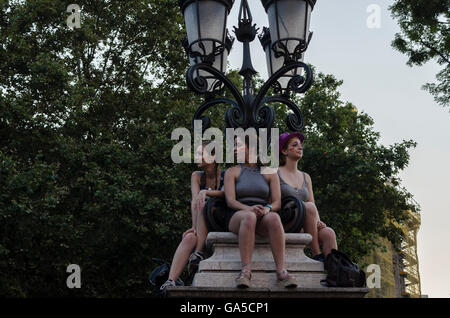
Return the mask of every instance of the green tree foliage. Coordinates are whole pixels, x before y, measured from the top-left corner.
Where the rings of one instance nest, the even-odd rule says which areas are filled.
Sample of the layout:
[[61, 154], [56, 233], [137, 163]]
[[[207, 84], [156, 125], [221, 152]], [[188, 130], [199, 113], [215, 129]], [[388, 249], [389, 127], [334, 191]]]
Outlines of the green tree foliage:
[[[190, 197], [190, 175], [195, 168], [192, 164], [174, 164], [170, 158], [172, 146], [171, 133], [177, 127], [191, 127], [191, 118], [202, 99], [187, 90], [184, 77], [188, 62], [180, 42], [185, 33], [184, 22], [176, 0], [84, 1], [81, 10], [81, 29], [67, 28], [67, 7], [72, 1], [37, 0], [33, 1], [0, 1], [0, 146], [0, 295], [22, 297], [45, 296], [138, 297], [150, 294], [147, 277], [154, 265], [150, 257], [170, 258], [184, 231], [190, 226], [190, 213], [187, 201]], [[386, 148], [377, 145], [378, 136], [372, 129], [372, 121], [367, 115], [354, 113], [351, 105], [340, 102], [338, 90], [340, 82], [331, 76], [319, 75], [315, 85], [299, 102], [305, 115], [308, 140], [303, 168], [313, 177], [317, 203], [324, 220], [336, 229], [341, 247], [355, 257], [369, 253], [373, 235], [393, 235], [387, 219], [401, 220], [407, 194], [399, 190], [396, 175], [408, 162], [407, 149], [414, 143], [406, 142]], [[69, 290], [66, 286], [68, 264], [78, 264], [81, 268], [82, 289]], [[224, 106], [210, 111], [213, 125], [223, 128]], [[277, 125], [283, 128], [286, 109], [276, 105]], [[238, 75], [234, 70], [230, 76], [239, 84]]]
[[[81, 10], [81, 28], [70, 30], [66, 24], [66, 8], [73, 1], [1, 1], [0, 12], [0, 193], [0, 294], [12, 296], [86, 295], [95, 296], [144, 296], [149, 289], [147, 280], [152, 256], [168, 256], [189, 219], [188, 199], [191, 167], [175, 167], [170, 159], [171, 133], [175, 127], [189, 127], [190, 121], [184, 113], [193, 113], [195, 98], [187, 97], [184, 79], [187, 61], [180, 43], [184, 22], [176, 0], [130, 1], [84, 1]], [[65, 283], [67, 266], [72, 263], [79, 264], [82, 270], [82, 290], [69, 290]]]
[[424, 88], [429, 91], [440, 105], [447, 107], [450, 105], [450, 0], [396, 0], [390, 8], [393, 17], [397, 19], [401, 29], [400, 33], [396, 34], [395, 39], [392, 44], [394, 48], [407, 55], [409, 59], [407, 64], [411, 66], [416, 65], [422, 65], [427, 62], [435, 59], [444, 68], [436, 75], [437, 83], [428, 83], [424, 85]]
[[316, 77], [315, 84], [298, 103], [305, 117], [305, 132], [306, 136], [304, 161], [300, 168], [310, 174], [314, 188], [316, 202], [322, 219], [336, 231], [339, 247], [357, 260], [370, 252], [377, 245], [375, 238], [379, 236], [386, 237], [397, 246], [402, 238], [401, 232], [394, 227], [390, 221], [395, 220], [401, 223], [405, 221], [404, 211], [408, 209], [416, 211], [418, 207], [411, 203], [411, 194], [401, 188], [398, 173], [406, 167], [409, 161], [408, 149], [416, 145], [411, 139], [387, 147], [379, 144], [379, 133], [374, 131], [372, 118], [363, 112], [359, 113], [353, 104], [341, 101], [338, 89], [342, 82], [332, 76], [319, 73]]
[[[306, 139], [304, 146], [304, 156], [298, 168], [310, 174], [313, 184], [315, 200], [322, 220], [336, 231], [339, 247], [356, 260], [360, 260], [378, 246], [378, 237], [385, 237], [398, 247], [403, 237], [402, 232], [393, 225], [392, 221], [402, 223], [407, 221], [406, 210], [419, 211], [419, 207], [412, 201], [412, 195], [401, 186], [398, 173], [406, 167], [409, 161], [409, 149], [417, 145], [413, 140], [407, 140], [387, 147], [379, 144], [380, 134], [373, 129], [373, 119], [366, 113], [358, 111], [355, 105], [340, 99], [339, 87], [344, 83], [331, 75], [318, 73], [310, 90], [302, 97], [291, 96], [303, 114], [305, 122], [304, 132]], [[272, 105], [276, 114], [275, 126], [280, 128], [280, 133], [289, 131], [285, 122], [286, 116], [289, 111], [286, 106], [276, 103]]]

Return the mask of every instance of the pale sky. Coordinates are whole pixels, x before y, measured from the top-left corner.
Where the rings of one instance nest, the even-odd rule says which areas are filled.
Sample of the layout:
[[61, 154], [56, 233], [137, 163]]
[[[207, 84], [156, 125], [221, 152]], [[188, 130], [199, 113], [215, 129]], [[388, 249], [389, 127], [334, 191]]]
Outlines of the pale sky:
[[[440, 69], [437, 63], [432, 62], [420, 67], [410, 67], [406, 65], [407, 57], [393, 49], [390, 44], [399, 28], [396, 21], [392, 19], [388, 7], [394, 1], [356, 0], [337, 1], [333, 0], [318, 0], [312, 15], [311, 29], [314, 33], [304, 61], [316, 66], [318, 71], [334, 75], [345, 82], [340, 88], [341, 100], [352, 102], [360, 111], [364, 111], [374, 119], [374, 129], [381, 134], [381, 143], [386, 146], [412, 139], [418, 143], [417, 147], [410, 152], [411, 157], [409, 166], [400, 174], [402, 185], [411, 193], [422, 208], [421, 215], [422, 224], [418, 233], [418, 251], [422, 293], [431, 297], [450, 297], [450, 276], [446, 273], [450, 265], [450, 251], [446, 244], [448, 240], [447, 228], [450, 224], [450, 201], [447, 197], [448, 183], [450, 179], [450, 112], [436, 103], [428, 92], [421, 90], [422, 85], [435, 80], [434, 76]], [[263, 78], [267, 80], [267, 72], [264, 54], [258, 39], [251, 44], [253, 65]], [[254, 21], [261, 30], [263, 26], [268, 26], [268, 20], [260, 0], [248, 0]], [[380, 17], [380, 28], [369, 28], [366, 21], [373, 11], [367, 13], [368, 7], [373, 4], [378, 4], [381, 10]], [[242, 44], [236, 40], [229, 59], [232, 68], [240, 68], [242, 61]], [[236, 26], [240, 1], [236, 0], [228, 21], [230, 32]]]

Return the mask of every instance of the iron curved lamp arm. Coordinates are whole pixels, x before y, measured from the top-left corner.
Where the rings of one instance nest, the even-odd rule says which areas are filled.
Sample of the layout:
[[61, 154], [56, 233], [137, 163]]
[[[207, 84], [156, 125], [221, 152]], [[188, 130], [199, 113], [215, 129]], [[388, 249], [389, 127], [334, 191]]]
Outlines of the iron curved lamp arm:
[[196, 71], [203, 70], [209, 73], [214, 76], [214, 78], [218, 80], [222, 83], [228, 88], [235, 99], [239, 108], [243, 111], [244, 100], [241, 94], [234, 84], [221, 72], [213, 67], [209, 64], [205, 63], [200, 63], [189, 67], [186, 75], [187, 83], [190, 89], [199, 94], [204, 94], [208, 93], [208, 82], [204, 77], [200, 76], [194, 77]]
[[[286, 119], [288, 128], [294, 131], [301, 131], [304, 127], [304, 122], [303, 117], [296, 104], [289, 99], [289, 92], [304, 93], [309, 89], [313, 81], [313, 76], [312, 69], [306, 64], [302, 62], [293, 62], [283, 67], [269, 78], [258, 93], [251, 106], [246, 104], [242, 95], [236, 87], [223, 73], [206, 63], [201, 63], [191, 66], [187, 72], [187, 83], [191, 90], [199, 94], [208, 94], [208, 82], [206, 78], [199, 75], [193, 77], [200, 70], [205, 71], [213, 76], [217, 80], [222, 83], [228, 88], [235, 99], [235, 101], [225, 98], [220, 98], [208, 100], [199, 107], [195, 113], [192, 123], [196, 120], [202, 120], [203, 132], [212, 125], [209, 116], [201, 116], [205, 111], [218, 104], [228, 104], [233, 106], [226, 111], [225, 118], [226, 126], [234, 128], [241, 127], [245, 129], [253, 126], [256, 128], [271, 128], [276, 117], [273, 108], [264, 105], [271, 102], [276, 102], [283, 103], [291, 109], [293, 113], [288, 115]], [[290, 71], [297, 68], [303, 68], [305, 72], [305, 77], [298, 75], [293, 77], [289, 82], [288, 87], [285, 93], [280, 95], [265, 97], [270, 88], [283, 76]]]
[[287, 90], [283, 95], [288, 96], [291, 90], [297, 93], [303, 93], [307, 91], [311, 86], [313, 81], [313, 74], [312, 70], [310, 66], [302, 62], [294, 62], [284, 66], [270, 77], [263, 86], [258, 93], [253, 103], [253, 106], [256, 110], [260, 108], [262, 104], [261, 102], [268, 91], [280, 78], [290, 71], [297, 68], [304, 68], [306, 77], [300, 76], [294, 76], [289, 82]]
[[285, 105], [294, 112], [290, 114], [286, 117], [286, 123], [288, 127], [291, 131], [301, 131], [304, 127], [304, 119], [302, 113], [294, 102], [283, 96], [271, 96], [263, 99], [261, 104], [261, 108], [264, 108], [268, 106], [262, 106], [268, 103], [275, 102], [281, 103]]
[[226, 116], [225, 116], [227, 127], [238, 127], [244, 124], [246, 119], [245, 116], [245, 112], [243, 112], [240, 106], [235, 101], [225, 98], [218, 98], [211, 100], [207, 101], [200, 106], [196, 111], [193, 118], [192, 125], [194, 128], [194, 120], [202, 120], [202, 125], [203, 129], [202, 133], [207, 129], [211, 127], [211, 119], [207, 116], [202, 116], [205, 111], [214, 106], [220, 104], [228, 104], [232, 106], [232, 108], [229, 108], [226, 112]]
[[313, 72], [310, 66], [301, 62], [300, 63], [304, 64], [304, 68], [306, 75], [306, 76], [297, 75], [292, 78], [289, 83], [288, 86], [294, 92], [299, 94], [304, 93], [310, 88], [313, 83]]
[[[263, 128], [268, 128], [272, 127], [275, 120], [275, 113], [274, 111], [271, 107], [267, 106], [263, 106], [265, 105], [263, 103], [255, 113], [255, 117], [257, 115], [259, 118], [259, 120], [255, 120], [255, 127], [256, 129]], [[264, 99], [263, 102], [264, 103]]]

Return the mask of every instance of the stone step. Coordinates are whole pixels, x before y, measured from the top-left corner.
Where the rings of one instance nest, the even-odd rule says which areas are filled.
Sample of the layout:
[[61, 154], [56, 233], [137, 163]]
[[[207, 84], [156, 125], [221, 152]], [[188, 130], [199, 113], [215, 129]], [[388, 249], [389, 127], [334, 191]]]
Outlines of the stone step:
[[[226, 288], [235, 288], [235, 279], [239, 274], [240, 270], [236, 271], [230, 272], [220, 272], [219, 276], [216, 272], [200, 272], [196, 274], [192, 286], [201, 287], [216, 287], [218, 286]], [[256, 271], [252, 270], [251, 286], [255, 288], [265, 288], [269, 289], [274, 288], [279, 288], [283, 289], [284, 287], [279, 284], [276, 275], [275, 271], [268, 272]], [[322, 272], [294, 272], [290, 271], [291, 275], [296, 278], [297, 283], [299, 287], [318, 288], [323, 287], [320, 283], [321, 280], [326, 278], [326, 274]]]
[[[231, 232], [210, 232], [207, 237], [206, 245], [208, 249], [215, 244], [224, 244], [228, 243], [229, 244], [238, 245], [238, 236]], [[305, 233], [285, 233], [285, 239], [286, 245], [301, 245], [305, 246], [311, 242], [312, 238], [311, 234]], [[268, 244], [270, 240], [266, 237], [261, 237], [256, 234], [255, 241], [255, 245], [262, 244]]]
[[183, 298], [187, 299], [192, 298], [228, 298], [232, 299], [259, 298], [267, 299], [272, 298], [362, 298], [369, 292], [369, 288], [355, 288], [333, 287], [321, 287], [313, 288], [301, 287], [293, 289], [279, 288], [250, 288], [246, 289], [215, 287], [206, 287], [179, 286], [175, 287], [167, 287], [167, 296], [171, 298]]

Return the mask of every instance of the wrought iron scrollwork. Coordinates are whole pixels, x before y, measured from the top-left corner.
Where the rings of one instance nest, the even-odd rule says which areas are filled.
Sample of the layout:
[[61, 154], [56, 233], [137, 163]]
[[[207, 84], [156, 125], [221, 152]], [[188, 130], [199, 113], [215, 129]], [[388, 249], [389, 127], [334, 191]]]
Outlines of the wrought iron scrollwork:
[[233, 96], [236, 100], [237, 104], [242, 105], [244, 104], [242, 96], [239, 91], [233, 83], [221, 72], [210, 65], [206, 63], [200, 63], [190, 67], [187, 72], [186, 76], [188, 87], [195, 92], [199, 94], [208, 94], [208, 88], [207, 81], [204, 77], [200, 76], [195, 77], [194, 74], [199, 70], [205, 71], [214, 76], [214, 78], [225, 85], [230, 91]]
[[288, 114], [286, 118], [286, 123], [289, 129], [293, 131], [301, 131], [304, 127], [304, 119], [302, 113], [294, 102], [283, 96], [271, 96], [263, 99], [260, 107], [268, 107], [264, 104], [275, 103], [273, 102], [281, 103], [287, 106], [293, 113]]
[[211, 121], [209, 117], [203, 115], [208, 109], [214, 106], [219, 105], [227, 104], [233, 107], [227, 109], [225, 117], [227, 128], [241, 127], [246, 121], [245, 114], [240, 106], [234, 101], [230, 99], [224, 98], [218, 98], [207, 101], [200, 106], [196, 111], [194, 115], [193, 120], [202, 120], [202, 132], [211, 127]]
[[[215, 105], [224, 104], [233, 106], [226, 111], [225, 119], [227, 127], [234, 128], [241, 127], [246, 128], [250, 127], [261, 128], [271, 128], [275, 119], [275, 114], [272, 108], [264, 105], [270, 102], [279, 102], [285, 104], [294, 112], [287, 117], [287, 125], [293, 131], [301, 131], [304, 127], [302, 114], [295, 103], [288, 98], [290, 92], [303, 93], [309, 89], [312, 84], [313, 78], [312, 69], [306, 64], [302, 62], [294, 62], [282, 68], [270, 77], [260, 90], [254, 99], [252, 105], [246, 105], [241, 94], [234, 84], [222, 73], [206, 63], [197, 64], [189, 68], [187, 74], [187, 82], [189, 87], [195, 92], [199, 94], [208, 94], [208, 88], [207, 80], [201, 76], [194, 77], [194, 74], [200, 69], [205, 71], [214, 76], [215, 79], [229, 89], [235, 100], [220, 98], [214, 99], [207, 101], [198, 108], [194, 116], [194, 120], [202, 120], [204, 129], [210, 128], [211, 124], [209, 117], [201, 116], [204, 112]], [[300, 68], [304, 70], [304, 76], [298, 75], [293, 77], [290, 81], [288, 91], [281, 95], [265, 97], [270, 88], [277, 84], [279, 78], [296, 68]], [[250, 119], [247, 115], [246, 109], [252, 110]]]
[[262, 100], [265, 96], [271, 87], [275, 85], [281, 77], [292, 70], [298, 68], [302, 68], [305, 72], [305, 76], [298, 75], [292, 79], [288, 88], [284, 95], [288, 97], [291, 90], [297, 93], [304, 93], [309, 89], [312, 84], [313, 80], [313, 73], [311, 68], [306, 64], [302, 62], [293, 62], [293, 63], [286, 65], [279, 70], [270, 77], [264, 84], [258, 93], [254, 101], [254, 105], [260, 106]]
[[[253, 76], [256, 72], [253, 68], [250, 55], [249, 42], [253, 41], [256, 30], [252, 24], [252, 20], [247, 1], [241, 0], [241, 13], [240, 28], [236, 28], [237, 39], [244, 44], [244, 61], [240, 73], [244, 78], [244, 89], [243, 93], [220, 71], [212, 66], [212, 62], [208, 60], [194, 65], [187, 70], [186, 79], [189, 88], [197, 94], [204, 94], [209, 97], [195, 112], [193, 120], [202, 120], [204, 131], [211, 126], [211, 119], [203, 114], [212, 107], [219, 105], [228, 105], [225, 115], [226, 128], [236, 128], [241, 127], [245, 129], [251, 127], [272, 129], [275, 119], [275, 111], [267, 104], [274, 103], [281, 103], [285, 105], [292, 111], [286, 118], [287, 125], [291, 131], [301, 131], [304, 127], [304, 121], [301, 112], [295, 103], [289, 99], [291, 93], [304, 94], [311, 86], [313, 82], [313, 73], [310, 66], [302, 62], [298, 61], [308, 45], [310, 37], [307, 42], [301, 41], [293, 53], [288, 56], [288, 49], [279, 41], [273, 44], [272, 48], [277, 55], [285, 57], [285, 65], [273, 74], [263, 85], [257, 94], [253, 97]], [[234, 100], [222, 97], [216, 98], [210, 98], [211, 92], [208, 88], [208, 82], [213, 78], [215, 87], [229, 90]], [[282, 89], [278, 79], [287, 75], [291, 78], [286, 89]], [[272, 87], [277, 95], [266, 97]], [[214, 94], [222, 93], [214, 89]], [[299, 74], [292, 74], [294, 70]]]

